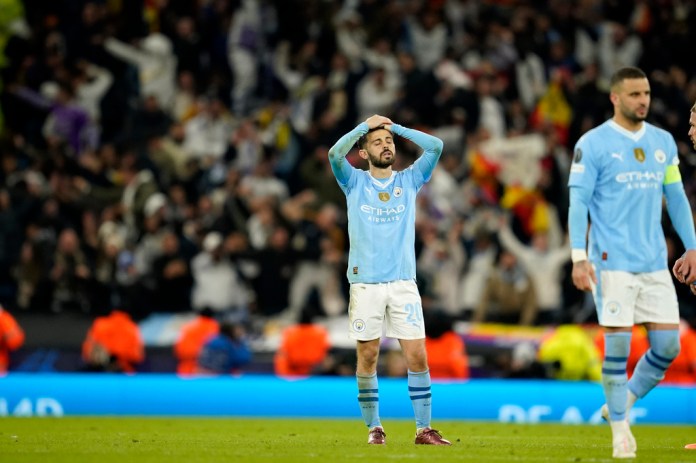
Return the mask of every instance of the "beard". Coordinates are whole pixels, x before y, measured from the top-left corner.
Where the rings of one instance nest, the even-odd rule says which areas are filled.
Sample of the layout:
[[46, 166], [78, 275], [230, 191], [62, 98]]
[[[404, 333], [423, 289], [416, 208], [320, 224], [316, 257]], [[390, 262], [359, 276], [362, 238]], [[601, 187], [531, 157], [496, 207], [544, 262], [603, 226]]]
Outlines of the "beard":
[[623, 116], [628, 120], [633, 123], [644, 122], [647, 118], [647, 110], [645, 116], [641, 116], [636, 112], [632, 112], [625, 110], [627, 111], [623, 111]]
[[387, 159], [382, 159], [382, 154], [386, 153], [384, 152], [378, 155], [374, 155], [368, 152], [368, 159], [370, 164], [374, 167], [382, 169], [390, 166], [394, 164], [395, 160], [395, 155], [392, 151], [387, 151], [391, 154], [391, 158]]

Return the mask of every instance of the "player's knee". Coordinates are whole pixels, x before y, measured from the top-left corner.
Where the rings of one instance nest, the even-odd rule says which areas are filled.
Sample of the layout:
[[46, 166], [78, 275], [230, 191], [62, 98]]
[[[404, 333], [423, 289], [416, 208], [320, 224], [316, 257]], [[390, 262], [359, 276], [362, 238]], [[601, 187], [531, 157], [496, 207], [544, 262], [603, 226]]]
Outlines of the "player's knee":
[[677, 341], [676, 343], [670, 343], [669, 345], [661, 346], [652, 349], [656, 354], [663, 358], [668, 359], [672, 361], [677, 357], [680, 352], [680, 345]]
[[378, 350], [365, 350], [358, 353], [357, 359], [358, 367], [359, 369], [364, 371], [369, 370], [371, 371], [376, 369], [377, 364], [378, 360]]
[[428, 368], [427, 355], [424, 353], [420, 354], [413, 354], [406, 357], [407, 365], [409, 371], [418, 372], [426, 371]]
[[668, 331], [654, 331], [649, 334], [651, 346], [651, 350], [658, 356], [671, 362], [673, 360], [677, 357], [680, 351], [680, 342], [678, 330], [670, 330]]

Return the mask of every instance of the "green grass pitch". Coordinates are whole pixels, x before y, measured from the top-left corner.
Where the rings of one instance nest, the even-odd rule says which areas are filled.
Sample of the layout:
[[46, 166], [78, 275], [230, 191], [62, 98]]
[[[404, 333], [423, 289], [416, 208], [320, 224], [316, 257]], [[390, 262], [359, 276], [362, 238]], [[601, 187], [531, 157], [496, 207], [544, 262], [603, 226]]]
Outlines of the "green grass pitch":
[[[4, 463], [117, 462], [137, 463], [146, 462], [182, 463], [211, 462], [297, 462], [318, 461], [334, 463], [363, 461], [390, 462], [424, 461], [431, 462], [615, 462], [611, 457], [610, 431], [608, 426], [545, 424], [510, 424], [464, 421], [436, 421], [433, 425], [454, 443], [451, 447], [417, 446], [413, 444], [414, 425], [412, 421], [384, 420], [387, 437], [387, 446], [370, 446], [366, 443], [367, 431], [358, 416], [355, 420], [305, 419], [194, 418], [104, 417], [20, 418], [0, 418], [0, 461]], [[638, 462], [696, 462], [696, 451], [685, 450], [683, 445], [696, 441], [696, 429], [691, 426], [634, 425], [633, 430], [638, 443]]]

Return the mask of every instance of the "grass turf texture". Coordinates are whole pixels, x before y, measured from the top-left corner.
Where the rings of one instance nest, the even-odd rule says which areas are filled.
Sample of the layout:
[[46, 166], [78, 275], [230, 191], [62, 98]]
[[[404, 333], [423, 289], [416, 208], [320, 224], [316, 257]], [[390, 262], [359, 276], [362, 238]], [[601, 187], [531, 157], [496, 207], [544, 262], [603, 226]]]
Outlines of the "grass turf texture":
[[[607, 425], [515, 424], [451, 421], [434, 423], [453, 444], [450, 448], [413, 445], [414, 425], [411, 421], [384, 421], [387, 438], [387, 446], [371, 446], [366, 443], [367, 430], [360, 420], [343, 420], [214, 418], [65, 417], [61, 418], [0, 418], [0, 459], [3, 463], [26, 462], [56, 463], [63, 462], [126, 462], [130, 463], [151, 462], [182, 463], [233, 461], [242, 462], [291, 462], [324, 461], [334, 463], [366, 460], [388, 462], [416, 461], [441, 462], [459, 461], [474, 462], [612, 462], [610, 430]], [[638, 443], [638, 461], [653, 462], [696, 462], [696, 451], [684, 450], [684, 445], [696, 441], [696, 430], [690, 426], [662, 426], [634, 425], [633, 431]]]

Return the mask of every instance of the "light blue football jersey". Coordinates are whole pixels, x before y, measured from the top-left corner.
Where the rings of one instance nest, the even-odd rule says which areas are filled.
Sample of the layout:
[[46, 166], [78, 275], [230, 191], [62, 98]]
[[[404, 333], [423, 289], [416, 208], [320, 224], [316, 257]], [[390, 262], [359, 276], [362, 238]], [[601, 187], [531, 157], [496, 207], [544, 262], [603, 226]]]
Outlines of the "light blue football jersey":
[[[568, 185], [571, 189], [578, 188], [589, 198], [588, 208], [591, 222], [588, 246], [588, 259], [601, 269], [634, 272], [651, 272], [667, 268], [667, 253], [664, 233], [661, 225], [664, 189], [667, 166], [678, 166], [679, 160], [676, 144], [671, 134], [648, 123], [635, 133], [623, 128], [610, 120], [587, 132], [576, 143]], [[585, 230], [574, 230], [570, 228], [571, 248], [585, 249]]]
[[369, 127], [363, 122], [352, 131], [341, 138], [329, 151], [331, 166], [340, 187], [346, 196], [348, 217], [348, 228], [350, 244], [347, 276], [350, 283], [376, 283], [416, 279], [415, 236], [416, 194], [430, 178], [442, 151], [442, 140], [419, 131], [393, 124], [391, 129], [393, 133], [408, 139], [424, 149], [423, 153], [409, 168], [398, 172], [394, 171], [388, 179], [374, 179], [368, 171], [355, 168], [346, 161], [345, 156], [361, 135], [367, 133]]

